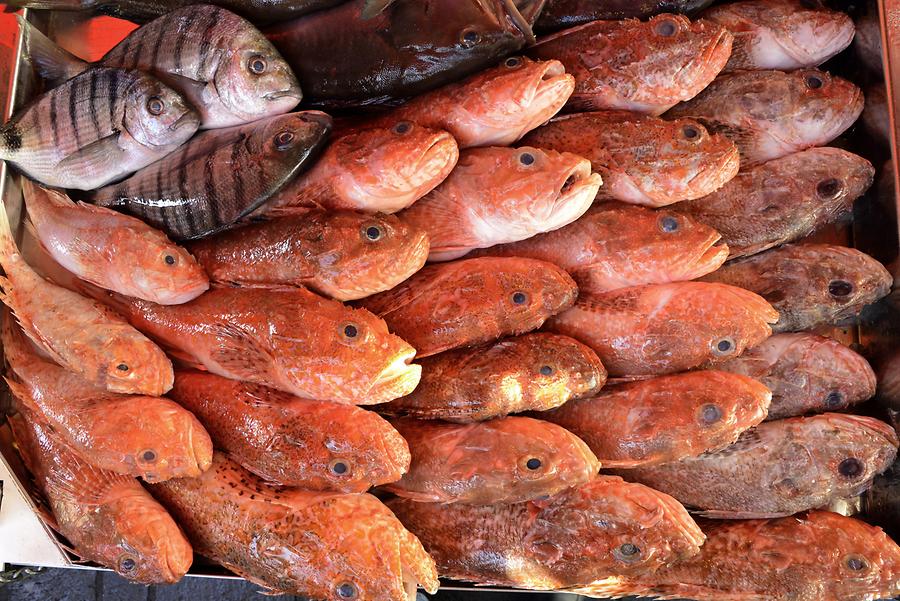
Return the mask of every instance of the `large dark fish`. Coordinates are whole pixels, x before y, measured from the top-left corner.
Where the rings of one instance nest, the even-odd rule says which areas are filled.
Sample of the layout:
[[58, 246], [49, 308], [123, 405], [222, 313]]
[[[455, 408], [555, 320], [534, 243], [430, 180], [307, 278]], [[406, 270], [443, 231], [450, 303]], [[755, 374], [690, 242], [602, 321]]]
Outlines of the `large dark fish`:
[[770, 302], [779, 313], [778, 322], [772, 327], [775, 332], [808, 330], [823, 325], [834, 324], [857, 315], [865, 306], [879, 300], [890, 292], [893, 279], [885, 267], [868, 255], [852, 248], [822, 244], [791, 244], [726, 264], [718, 270], [704, 277], [704, 281], [728, 284], [755, 292]]
[[319, 106], [346, 106], [377, 103], [412, 96], [453, 81], [496, 62], [500, 58], [523, 47], [532, 37], [530, 23], [511, 0], [420, 0], [395, 2], [371, 19], [362, 18], [368, 0], [352, 0], [337, 7], [270, 27], [265, 32], [295, 70], [307, 100]]
[[540, 31], [560, 29], [596, 20], [608, 20], [634, 18], [645, 18], [660, 13], [695, 13], [712, 3], [712, 0], [548, 0], [534, 27]]
[[308, 167], [323, 148], [331, 127], [331, 117], [319, 112], [300, 112], [275, 117], [241, 126], [204, 132], [164, 159], [149, 166], [125, 180], [98, 190], [91, 197], [94, 204], [116, 208], [137, 216], [176, 239], [187, 239], [203, 237], [228, 228], [266, 202], [294, 177]]

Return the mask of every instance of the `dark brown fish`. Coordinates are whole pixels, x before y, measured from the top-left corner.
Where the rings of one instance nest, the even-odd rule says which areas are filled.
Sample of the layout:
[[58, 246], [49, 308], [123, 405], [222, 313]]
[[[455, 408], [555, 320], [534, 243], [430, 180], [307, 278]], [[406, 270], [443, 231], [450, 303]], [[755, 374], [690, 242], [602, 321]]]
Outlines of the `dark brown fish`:
[[866, 159], [839, 148], [814, 148], [785, 156], [742, 171], [718, 190], [704, 197], [679, 203], [674, 210], [688, 214], [697, 220], [716, 229], [728, 245], [732, 258], [753, 254], [806, 236], [850, 210], [854, 201], [871, 186], [874, 176], [874, 168]]
[[866, 88], [865, 97], [865, 106], [861, 118], [862, 124], [867, 134], [873, 139], [878, 141], [882, 148], [890, 148], [892, 127], [889, 114], [887, 91], [883, 82], [879, 82]]
[[812, 413], [839, 410], [871, 398], [875, 393], [876, 381], [875, 374], [866, 359], [837, 341], [808, 333], [786, 333], [773, 336], [738, 357], [717, 365], [718, 369], [752, 377], [766, 385], [772, 392], [772, 400], [767, 419], [772, 420]]
[[891, 425], [869, 417], [830, 413], [804, 418], [792, 418], [764, 423], [746, 432], [732, 445], [721, 450], [671, 463], [622, 471], [622, 475], [673, 496], [687, 506], [701, 510], [701, 515], [714, 518], [758, 518], [784, 516], [825, 505], [834, 500], [858, 495], [867, 489], [875, 476], [889, 467], [897, 454], [898, 438]]
[[728, 284], [755, 292], [770, 302], [781, 315], [772, 330], [777, 332], [808, 330], [856, 316], [866, 306], [887, 295], [890, 291], [893, 280], [889, 272], [875, 259], [855, 249], [839, 246], [820, 244], [792, 244], [773, 249], [761, 254], [728, 263], [717, 271], [704, 277], [704, 281]]
[[627, 483], [616, 477], [598, 476], [589, 483], [554, 496], [545, 501], [492, 506], [422, 503], [406, 499], [393, 499], [387, 503], [407, 528], [420, 538], [426, 549], [435, 559], [441, 576], [481, 584], [547, 590], [589, 583], [612, 574], [645, 574], [695, 555], [704, 541], [703, 534], [682, 506], [669, 496], [640, 485]]
[[378, 407], [381, 412], [411, 416], [421, 419], [440, 419], [456, 422], [481, 421], [529, 410], [540, 411], [556, 407], [571, 399], [593, 393], [600, 389], [606, 380], [606, 371], [596, 354], [588, 347], [568, 337], [545, 333], [531, 333], [472, 348], [452, 350], [422, 359], [423, 374], [419, 384], [411, 394]]
[[865, 3], [865, 9], [862, 14], [855, 19], [856, 32], [853, 42], [853, 49], [861, 64], [867, 68], [869, 72], [880, 78], [884, 76], [882, 41], [882, 28], [878, 0], [869, 0]]
[[693, 14], [711, 4], [713, 0], [548, 0], [535, 25], [536, 30], [553, 30], [598, 20], [637, 18], [643, 19], [664, 12]]

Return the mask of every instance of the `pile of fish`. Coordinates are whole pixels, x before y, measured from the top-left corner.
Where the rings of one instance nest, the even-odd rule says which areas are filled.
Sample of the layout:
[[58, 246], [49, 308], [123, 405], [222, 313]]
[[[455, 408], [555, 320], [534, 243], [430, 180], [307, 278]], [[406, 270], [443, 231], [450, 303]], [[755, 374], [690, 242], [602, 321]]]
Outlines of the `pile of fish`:
[[24, 241], [19, 245], [6, 211], [0, 211], [4, 356], [16, 410], [8, 417], [19, 453], [34, 479], [43, 516], [79, 556], [142, 583], [175, 582], [189, 571], [195, 552], [271, 592], [340, 600], [401, 601], [438, 588], [440, 577], [479, 584], [614, 597], [634, 594], [705, 601], [855, 601], [900, 595], [900, 548], [879, 529], [826, 508], [862, 493], [894, 462], [900, 442], [892, 425], [855, 411], [876, 392], [876, 377], [866, 358], [822, 333], [853, 320], [892, 289], [892, 276], [876, 259], [855, 249], [804, 239], [847, 214], [874, 181], [871, 162], [838, 146], [865, 106], [861, 88], [818, 67], [850, 46], [856, 29], [849, 15], [801, 0], [591, 2], [587, 0], [293, 0], [191, 4], [183, 0], [15, 0], [14, 7], [104, 12], [143, 23], [93, 64], [69, 54], [20, 16], [24, 59], [44, 81], [44, 90], [0, 128], [0, 157], [22, 176]]

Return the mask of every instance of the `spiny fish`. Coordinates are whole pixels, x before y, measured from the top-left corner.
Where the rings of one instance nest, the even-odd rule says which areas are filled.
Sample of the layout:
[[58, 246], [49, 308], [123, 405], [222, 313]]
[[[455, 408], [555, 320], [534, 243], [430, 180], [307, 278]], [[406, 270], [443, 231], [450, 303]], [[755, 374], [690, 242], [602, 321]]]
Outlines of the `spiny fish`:
[[8, 419], [20, 455], [46, 497], [54, 517], [52, 526], [70, 541], [81, 558], [99, 563], [131, 581], [149, 584], [178, 582], [186, 573], [193, 562], [193, 550], [180, 528], [172, 518], [133, 477], [118, 474], [94, 467], [71, 452], [57, 437], [53, 429], [28, 410], [24, 409]]
[[721, 450], [663, 465], [636, 468], [621, 473], [629, 478], [673, 496], [687, 506], [698, 509], [703, 516], [715, 518], [759, 518], [784, 516], [827, 505], [832, 500], [858, 495], [869, 487], [875, 475], [889, 468], [897, 453], [898, 441], [896, 432], [888, 424], [869, 417], [831, 413], [803, 418], [791, 418], [764, 423], [746, 432], [732, 445]]
[[541, 411], [558, 406], [572, 399], [596, 392], [606, 382], [606, 371], [596, 354], [588, 347], [568, 337], [545, 333], [531, 333], [494, 342], [473, 348], [452, 350], [422, 359], [422, 380], [411, 394], [377, 407], [380, 412], [412, 416], [421, 419], [441, 419], [454, 422], [482, 421], [528, 410]]
[[862, 91], [852, 83], [819, 70], [809, 69], [787, 73], [779, 71], [742, 71], [721, 75], [697, 96], [673, 108], [666, 114], [666, 118], [695, 118], [704, 123], [711, 131], [725, 134], [735, 142], [741, 154], [741, 167], [746, 168], [815, 146], [827, 144], [849, 128], [861, 114], [864, 103]]
[[698, 555], [647, 576], [633, 577], [612, 577], [573, 591], [579, 594], [606, 598], [635, 595], [664, 599], [688, 598], [703, 601], [855, 601], [895, 597], [900, 591], [900, 548], [881, 529], [856, 519], [825, 511], [811, 511], [794, 516], [774, 519], [719, 522], [703, 525], [707, 538]]
[[761, 254], [728, 263], [714, 273], [704, 276], [703, 280], [739, 286], [758, 294], [770, 302], [780, 316], [773, 328], [777, 332], [807, 330], [823, 325], [834, 324], [842, 320], [856, 316], [867, 305], [879, 300], [890, 292], [893, 278], [883, 265], [868, 255], [852, 248], [822, 244], [792, 244], [773, 249]]
[[418, 537], [435, 560], [441, 576], [483, 584], [547, 590], [589, 583], [609, 574], [644, 574], [695, 555], [706, 538], [683, 507], [671, 497], [640, 485], [627, 483], [616, 477], [598, 475], [592, 481], [539, 502], [486, 506], [426, 503], [401, 498], [389, 500], [388, 505], [408, 528]]
[[430, 242], [429, 261], [442, 261], [456, 259], [474, 249], [523, 240], [537, 234], [557, 229], [576, 220], [591, 206], [602, 183], [601, 176], [591, 173], [590, 161], [574, 154], [527, 147], [512, 148], [486, 147], [464, 151], [457, 166], [443, 183], [400, 215], [404, 222], [427, 231]]
[[553, 30], [597, 20], [639, 18], [643, 19], [663, 12], [694, 13], [711, 4], [712, 0], [548, 0], [534, 25], [537, 30]]
[[573, 337], [594, 349], [611, 376], [657, 375], [688, 370], [704, 364], [714, 364], [738, 355], [769, 337], [772, 323], [777, 322], [778, 314], [761, 296], [737, 287], [699, 282], [681, 282], [666, 284], [637, 286], [600, 294], [581, 294], [572, 308], [550, 319], [545, 329]]
[[151, 486], [151, 492], [173, 515], [184, 528], [196, 551], [271, 593], [290, 593], [333, 601], [360, 599], [375, 601], [414, 600], [417, 583], [432, 594], [439, 587], [435, 565], [420, 543], [379, 500], [369, 494], [343, 494], [301, 491], [267, 484], [220, 453], [216, 452], [211, 469], [198, 478], [173, 480]]
[[604, 468], [629, 468], [670, 462], [724, 447], [734, 442], [742, 432], [762, 422], [773, 394], [765, 386], [752, 378], [718, 371], [706, 370], [658, 377], [609, 387], [593, 397], [571, 401], [560, 407], [535, 416], [562, 426], [583, 439], [597, 456]]
[[0, 300], [10, 308], [27, 336], [60, 365], [78, 374], [99, 388], [114, 392], [158, 396], [171, 388], [174, 377], [171, 362], [161, 349], [108, 308], [77, 293], [51, 283], [36, 273], [25, 261], [16, 247], [5, 208], [0, 205], [0, 262], [6, 277], [0, 278]]
[[509, 57], [499, 65], [482, 71], [459, 82], [450, 84], [412, 99], [381, 118], [375, 118], [374, 123], [384, 124], [393, 119], [403, 119], [428, 127], [446, 130], [452, 134], [461, 148], [512, 145], [529, 131], [547, 121], [561, 109], [574, 91], [575, 83], [574, 77], [566, 73], [562, 63], [555, 60], [535, 61], [525, 57]]
[[278, 116], [241, 126], [204, 132], [165, 158], [123, 180], [92, 193], [91, 201], [101, 206], [114, 207], [137, 216], [176, 239], [186, 239], [202, 237], [227, 229], [270, 199], [318, 156], [331, 129], [331, 118], [323, 113], [311, 111]]
[[674, 209], [716, 229], [728, 245], [732, 258], [753, 254], [806, 236], [850, 210], [854, 201], [872, 185], [874, 169], [869, 161], [857, 155], [835, 148], [813, 148], [769, 161], [742, 171], [717, 191], [705, 197], [681, 203]]
[[[133, 31], [93, 65], [102, 67], [135, 69], [152, 74], [184, 96], [199, 111], [202, 129], [232, 126], [287, 112], [297, 105], [302, 96], [296, 77], [274, 47], [253, 25], [228, 10], [207, 4], [197, 4], [174, 10]], [[67, 53], [19, 15], [18, 20], [23, 33], [25, 56], [52, 85], [59, 84], [90, 68], [91, 64]]]
[[566, 105], [570, 111], [620, 109], [655, 115], [659, 115], [678, 103], [694, 97], [706, 87], [726, 65], [731, 52], [733, 36], [722, 26], [712, 22], [700, 20], [693, 22], [682, 15], [660, 14], [645, 22], [634, 20], [594, 21], [544, 37], [526, 51], [529, 57], [540, 59], [558, 59], [576, 79], [575, 90]]
[[418, 357], [424, 357], [455, 348], [476, 345], [507, 335], [521, 334], [540, 327], [547, 318], [571, 306], [577, 294], [577, 284], [561, 269], [548, 263], [531, 259], [486, 257], [427, 266], [394, 289], [364, 299], [358, 303], [386, 321], [393, 332], [402, 337], [416, 348]]
[[724, 70], [729, 71], [744, 69], [778, 69], [787, 71], [820, 65], [849, 46], [853, 39], [855, 31], [854, 23], [846, 13], [827, 9], [805, 0], [745, 0], [713, 7], [703, 13], [702, 17], [726, 27], [734, 36], [731, 56]]
[[342, 301], [358, 299], [393, 288], [415, 273], [425, 264], [429, 249], [429, 241], [426, 232], [388, 215], [369, 215], [347, 211], [311, 211], [302, 215], [280, 217], [273, 220], [249, 225], [189, 244], [189, 249], [214, 281], [225, 285], [275, 287], [281, 285], [304, 286], [315, 292]]
[[600, 464], [585, 443], [576, 436], [557, 425], [530, 418], [511, 416], [474, 424], [457, 424], [403, 418], [391, 421], [409, 444], [412, 461], [409, 471], [399, 480], [383, 488], [399, 496], [422, 502], [457, 503], [484, 505], [525, 502], [554, 495], [569, 488], [587, 483], [597, 474]]
[[196, 131], [200, 123], [198, 113], [182, 96], [150, 75], [138, 71], [106, 68], [92, 68], [39, 96], [0, 127], [0, 157], [33, 179], [49, 186], [90, 190], [122, 178], [166, 156], [187, 141]]
[[656, 207], [705, 196], [713, 192], [737, 175], [739, 168], [739, 153], [734, 143], [724, 136], [711, 134], [695, 119], [681, 119], [667, 121], [653, 117], [620, 111], [603, 111], [562, 116], [539, 128], [527, 136], [523, 143], [546, 149], [571, 152], [589, 159], [594, 170], [603, 177], [604, 183], [599, 195], [603, 199], [612, 199], [634, 204]]
[[343, 132], [329, 145], [309, 171], [290, 182], [260, 211], [269, 215], [317, 208], [329, 210], [350, 209], [371, 213], [394, 213], [410, 205], [429, 192], [449, 175], [459, 159], [457, 143], [449, 133], [413, 124], [407, 121], [395, 121], [392, 125]]
[[721, 243], [719, 233], [689, 216], [676, 214], [670, 210], [652, 210], [632, 205], [610, 202], [595, 205], [575, 222], [559, 229], [518, 242], [496, 246], [474, 252], [472, 256], [493, 256], [524, 257], [551, 262], [566, 270], [578, 284], [580, 293], [596, 294], [634, 285], [690, 280], [714, 271], [720, 267], [729, 254], [729, 247]]
[[875, 374], [866, 359], [837, 341], [808, 333], [776, 334], [740, 356], [719, 364], [718, 369], [752, 377], [766, 385], [772, 392], [772, 400], [767, 419], [771, 420], [803, 415], [812, 412], [836, 411], [871, 398], [875, 394], [876, 384]]
[[7, 384], [20, 401], [43, 418], [74, 452], [97, 468], [116, 473], [140, 477], [149, 482], [160, 481], [175, 477], [196, 477], [210, 466], [213, 447], [209, 435], [194, 415], [166, 398], [114, 394], [98, 389], [78, 375], [44, 360], [34, 353], [18, 328], [7, 315], [3, 321], [2, 334], [4, 354], [16, 379], [7, 378]]
[[188, 252], [172, 242], [161, 232], [134, 218], [109, 209], [71, 201], [65, 194], [38, 186], [27, 179], [22, 184], [30, 224], [44, 249], [62, 266], [79, 277], [100, 287], [160, 304], [177, 304], [191, 300], [209, 288], [208, 276]]

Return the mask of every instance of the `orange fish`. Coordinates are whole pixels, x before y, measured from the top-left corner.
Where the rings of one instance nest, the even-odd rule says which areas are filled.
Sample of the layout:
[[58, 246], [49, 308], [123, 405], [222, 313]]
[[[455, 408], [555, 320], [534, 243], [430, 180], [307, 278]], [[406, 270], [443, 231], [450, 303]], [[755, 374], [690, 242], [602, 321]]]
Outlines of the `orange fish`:
[[527, 239], [537, 234], [557, 229], [578, 219], [592, 204], [602, 183], [601, 176], [591, 173], [590, 162], [576, 155], [527, 147], [513, 148], [490, 147], [467, 150], [463, 153], [457, 166], [448, 178], [429, 194], [401, 213], [400, 218], [414, 227], [427, 231], [430, 242], [429, 261], [440, 261], [456, 259], [475, 249]]
[[647, 576], [610, 578], [571, 592], [603, 598], [634, 595], [665, 599], [691, 598], [699, 601], [852, 601], [891, 598], [900, 593], [900, 548], [881, 529], [856, 519], [825, 511], [811, 511], [804, 514], [774, 519], [719, 522], [704, 525], [707, 538], [698, 555]]
[[398, 419], [392, 422], [409, 444], [412, 460], [409, 471], [399, 480], [383, 488], [397, 495], [417, 501], [485, 505], [523, 502], [550, 496], [569, 488], [587, 483], [597, 474], [600, 464], [585, 443], [573, 434], [553, 424], [525, 417], [506, 417], [477, 424], [454, 424], [435, 421], [420, 421], [409, 418]]
[[16, 247], [5, 210], [0, 206], [0, 262], [6, 275], [0, 279], [0, 299], [12, 310], [27, 336], [60, 365], [80, 375], [96, 386], [112, 392], [158, 396], [171, 388], [174, 375], [171, 363], [162, 350], [118, 315], [96, 302], [49, 282], [35, 272], [25, 261]]
[[695, 555], [706, 538], [684, 508], [671, 497], [640, 485], [625, 482], [616, 477], [597, 476], [590, 482], [539, 502], [484, 506], [426, 503], [401, 498], [389, 500], [388, 505], [408, 528], [419, 538], [437, 563], [441, 576], [486, 585], [512, 586], [530, 589], [549, 590], [589, 583], [611, 574], [643, 575]]
[[189, 248], [216, 283], [241, 286], [304, 286], [320, 294], [339, 300], [353, 300], [391, 289], [420, 269], [428, 257], [429, 243], [426, 232], [389, 215], [370, 215], [346, 211], [327, 212], [311, 211], [302, 215], [281, 217], [274, 220], [250, 225], [190, 244]]
[[21, 457], [43, 491], [55, 518], [52, 526], [70, 541], [81, 558], [98, 563], [133, 581], [147, 584], [178, 582], [186, 573], [193, 562], [193, 550], [180, 528], [172, 518], [134, 478], [114, 473], [92, 466], [73, 453], [57, 438], [54, 429], [41, 422], [33, 413], [26, 409], [8, 419]]
[[523, 143], [546, 149], [570, 152], [590, 159], [593, 170], [603, 177], [604, 184], [599, 191], [599, 198], [655, 207], [702, 197], [712, 193], [738, 174], [740, 160], [736, 145], [724, 136], [710, 133], [695, 119], [664, 120], [654, 117], [621, 111], [606, 111], [568, 115], [557, 118], [526, 136]]
[[573, 307], [548, 321], [546, 329], [573, 337], [594, 349], [612, 376], [658, 375], [688, 370], [709, 363], [716, 363], [741, 354], [745, 349], [761, 342], [771, 335], [771, 325], [778, 320], [778, 314], [762, 297], [737, 287], [696, 282], [682, 282], [669, 284], [635, 286], [597, 295], [581, 295]]
[[210, 466], [212, 455], [212, 441], [203, 426], [194, 415], [166, 398], [114, 394], [96, 388], [78, 375], [47, 361], [34, 354], [19, 330], [8, 317], [4, 319], [2, 333], [4, 354], [17, 380], [6, 378], [10, 389], [28, 408], [39, 414], [78, 455], [100, 469], [142, 478], [149, 482], [178, 477], [196, 477]]
[[209, 373], [178, 371], [170, 397], [200, 418], [209, 430], [217, 446], [246, 469], [269, 481], [310, 490], [332, 490], [342, 492], [363, 492], [371, 487], [398, 480], [409, 468], [410, 455], [407, 443], [389, 423], [375, 413], [350, 405], [302, 399], [261, 385], [227, 379]]
[[540, 59], [557, 58], [576, 79], [575, 89], [567, 105], [569, 111], [619, 109], [659, 115], [679, 102], [692, 98], [704, 89], [725, 66], [731, 53], [733, 37], [723, 26], [709, 21], [699, 20], [692, 22], [685, 16], [671, 14], [660, 14], [644, 22], [634, 19], [589, 22], [542, 38], [527, 51], [529, 56]]
[[556, 407], [571, 399], [597, 392], [606, 381], [606, 371], [596, 354], [588, 347], [568, 337], [545, 333], [530, 333], [471, 348], [448, 351], [420, 360], [423, 370], [421, 382], [411, 394], [378, 407], [384, 413], [407, 415], [421, 419], [440, 419], [460, 423], [486, 420], [529, 410], [540, 411]]
[[565, 227], [518, 242], [476, 251], [473, 256], [525, 257], [551, 262], [566, 270], [578, 284], [580, 293], [598, 294], [620, 288], [645, 284], [690, 280], [711, 273], [720, 267], [729, 254], [729, 246], [721, 244], [718, 232], [688, 216], [680, 215], [669, 210], [655, 210], [619, 203], [603, 203], [593, 207], [575, 222]]
[[669, 462], [700, 454], [732, 444], [742, 432], [762, 422], [766, 414], [772, 394], [764, 385], [748, 377], [717, 371], [696, 371], [631, 382], [607, 388], [595, 397], [571, 401], [556, 409], [535, 416], [564, 427], [583, 439], [598, 457], [603, 467], [620, 467], [625, 468]]
[[360, 304], [384, 319], [393, 332], [407, 340], [417, 349], [417, 356], [424, 357], [450, 349], [484, 343], [506, 335], [521, 334], [540, 327], [548, 317], [572, 306], [577, 294], [577, 285], [563, 270], [551, 264], [530, 259], [488, 257], [458, 261], [426, 267], [394, 289], [362, 300]]
[[556, 60], [536, 61], [522, 57], [509, 57], [496, 67], [484, 70], [461, 81], [418, 96], [375, 122], [381, 124], [393, 119], [403, 119], [428, 127], [446, 130], [452, 134], [461, 148], [512, 145], [530, 130], [547, 121], [563, 107], [575, 88], [575, 77], [566, 73], [562, 63]]
[[258, 212], [271, 215], [313, 208], [329, 210], [344, 209], [357, 210], [368, 213], [393, 213], [407, 207], [426, 194], [447, 177], [456, 164], [459, 154], [457, 143], [449, 133], [413, 124], [407, 121], [394, 121], [391, 125], [345, 132], [332, 141], [312, 168], [292, 181]]
[[369, 494], [346, 494], [310, 492], [267, 484], [217, 452], [211, 469], [198, 478], [173, 480], [151, 486], [151, 492], [168, 509], [184, 528], [196, 551], [271, 593], [294, 594], [332, 601], [360, 600], [381, 601], [414, 600], [417, 582], [428, 592], [435, 592], [439, 585], [434, 563], [417, 540], [379, 500]]

